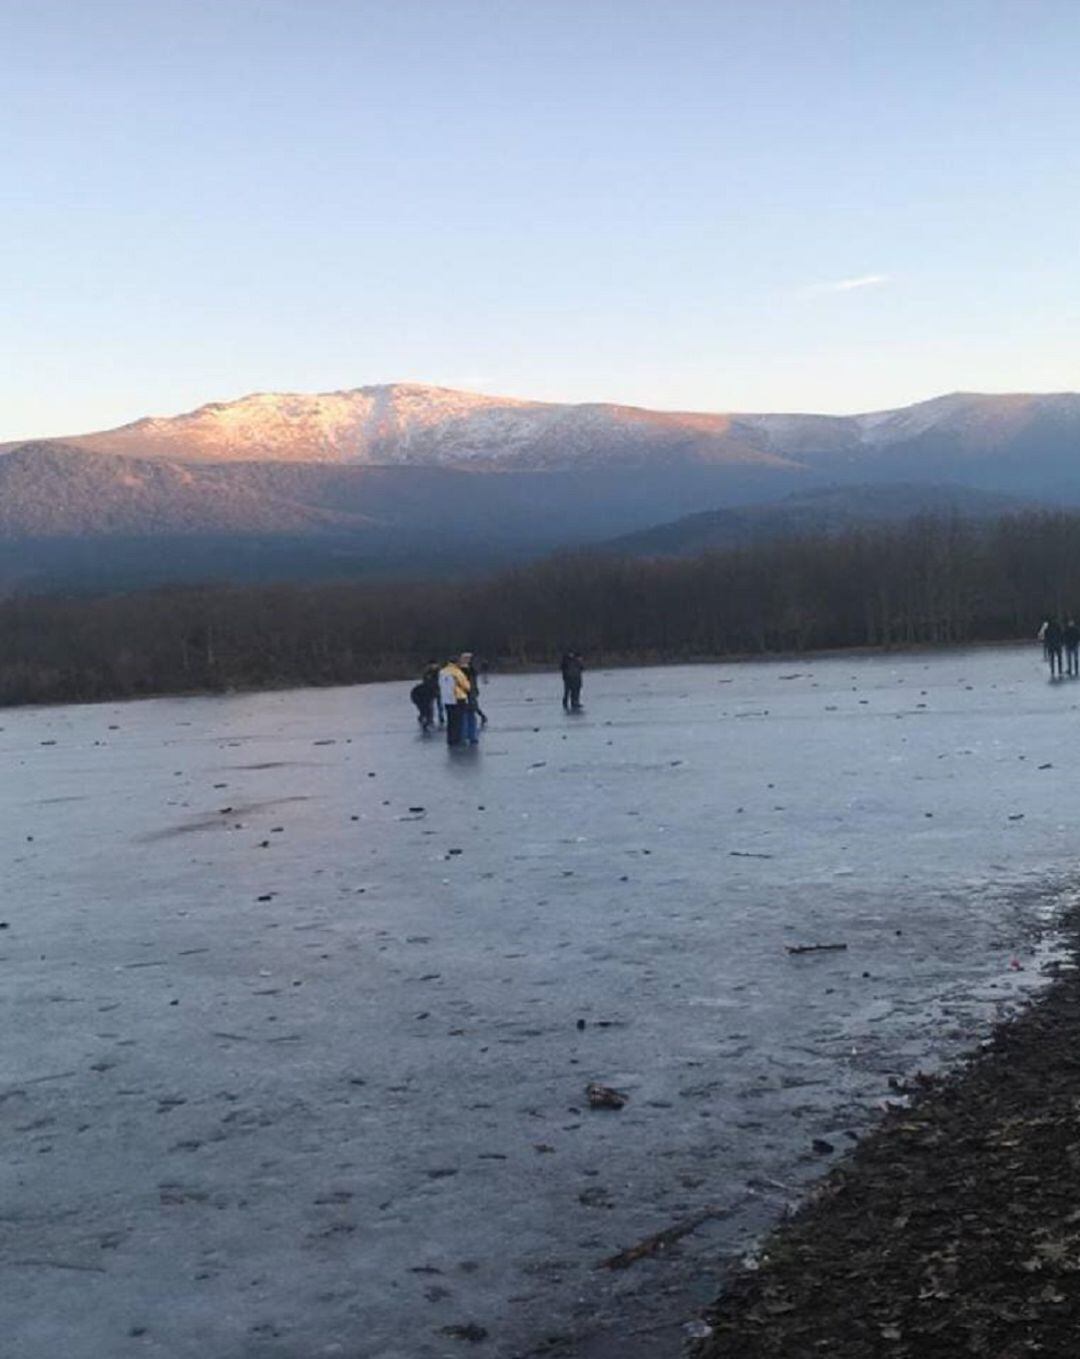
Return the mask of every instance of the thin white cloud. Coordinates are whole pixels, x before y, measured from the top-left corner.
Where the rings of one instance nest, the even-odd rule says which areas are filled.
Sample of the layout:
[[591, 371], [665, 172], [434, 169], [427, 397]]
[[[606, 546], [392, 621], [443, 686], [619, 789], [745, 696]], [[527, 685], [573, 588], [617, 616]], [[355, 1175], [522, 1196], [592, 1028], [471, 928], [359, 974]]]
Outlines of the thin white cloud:
[[891, 275], [876, 273], [838, 280], [809, 285], [800, 290], [800, 296], [809, 297], [850, 292], [866, 288], [882, 286], [891, 282]]

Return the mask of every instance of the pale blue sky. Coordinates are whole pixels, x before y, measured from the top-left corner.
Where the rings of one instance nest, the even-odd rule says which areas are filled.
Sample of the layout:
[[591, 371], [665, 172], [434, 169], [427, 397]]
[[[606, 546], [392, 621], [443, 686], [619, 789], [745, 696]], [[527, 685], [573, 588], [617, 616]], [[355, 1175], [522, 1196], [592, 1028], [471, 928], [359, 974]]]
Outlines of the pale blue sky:
[[88, 430], [259, 390], [323, 390], [405, 379], [555, 400], [611, 400], [673, 408], [848, 411], [898, 405], [951, 390], [1080, 389], [1080, 0], [0, 0], [3, 314], [0, 348], [0, 439]]

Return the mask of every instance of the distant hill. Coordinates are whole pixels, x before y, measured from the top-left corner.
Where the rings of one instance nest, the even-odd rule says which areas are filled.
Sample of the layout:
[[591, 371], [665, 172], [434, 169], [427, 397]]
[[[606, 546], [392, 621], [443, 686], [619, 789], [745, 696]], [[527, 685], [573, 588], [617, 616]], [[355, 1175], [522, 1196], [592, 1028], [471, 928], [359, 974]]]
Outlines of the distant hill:
[[637, 556], [687, 556], [777, 538], [839, 533], [868, 524], [905, 521], [918, 516], [946, 517], [954, 514], [965, 519], [988, 519], [1027, 509], [1043, 508], [1032, 500], [960, 486], [901, 484], [881, 486], [831, 487], [794, 494], [778, 502], [697, 513], [641, 531], [618, 537], [603, 545], [611, 550]]
[[510, 470], [494, 475], [444, 466], [252, 462], [185, 462], [91, 451], [76, 443], [40, 441], [17, 446], [0, 458], [0, 538], [111, 538], [117, 536], [255, 534], [392, 536], [403, 550], [422, 540], [449, 548], [498, 540], [543, 545], [589, 540], [689, 509], [705, 496], [732, 494], [739, 500], [763, 488], [752, 476], [716, 478], [712, 469], [689, 467], [675, 477], [666, 466], [640, 468], [632, 475], [598, 468], [556, 469], [541, 473]]
[[40, 442], [20, 446], [0, 459], [0, 533], [4, 536], [43, 536], [64, 537], [143, 533], [308, 533], [333, 527], [362, 526], [364, 518], [346, 508], [336, 509], [308, 503], [286, 494], [269, 479], [234, 465], [186, 464], [91, 453], [73, 444]]

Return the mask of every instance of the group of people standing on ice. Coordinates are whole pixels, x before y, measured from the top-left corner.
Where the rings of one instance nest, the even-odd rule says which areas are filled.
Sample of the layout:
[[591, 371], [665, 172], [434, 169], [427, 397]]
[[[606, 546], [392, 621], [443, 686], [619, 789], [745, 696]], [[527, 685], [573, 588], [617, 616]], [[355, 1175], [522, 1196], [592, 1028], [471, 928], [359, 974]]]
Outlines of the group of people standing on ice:
[[[1070, 615], [1063, 624], [1056, 616], [1048, 615], [1041, 624], [1037, 636], [1043, 647], [1044, 656], [1049, 666], [1051, 679], [1060, 679], [1066, 675], [1071, 678], [1080, 678], [1080, 628]], [[1066, 668], [1063, 676], [1063, 661]]]
[[452, 746], [478, 744], [480, 727], [488, 723], [479, 701], [480, 676], [471, 652], [464, 652], [440, 666], [433, 661], [425, 667], [420, 682], [414, 686], [410, 693], [421, 728], [426, 734], [437, 723], [446, 728], [448, 744]]
[[[420, 681], [410, 690], [410, 697], [417, 710], [417, 719], [424, 734], [436, 726], [445, 726], [448, 746], [478, 745], [480, 732], [488, 720], [479, 703], [480, 675], [472, 652], [463, 652], [441, 666], [432, 661], [424, 668]], [[569, 651], [563, 654], [560, 665], [563, 682], [563, 709], [569, 712], [582, 712], [581, 693], [585, 665], [578, 652]]]

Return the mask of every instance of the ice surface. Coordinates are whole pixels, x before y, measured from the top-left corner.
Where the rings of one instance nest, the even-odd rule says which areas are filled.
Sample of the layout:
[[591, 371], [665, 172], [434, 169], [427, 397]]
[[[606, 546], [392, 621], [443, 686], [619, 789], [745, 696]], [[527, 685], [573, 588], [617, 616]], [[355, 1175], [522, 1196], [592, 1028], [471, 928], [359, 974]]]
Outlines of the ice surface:
[[[390, 1357], [454, 1355], [472, 1347], [441, 1329], [473, 1323], [489, 1333], [476, 1353], [522, 1355], [561, 1335], [574, 1356], [677, 1354], [681, 1322], [715, 1290], [725, 1261], [740, 1255], [823, 1165], [815, 1137], [844, 1148], [899, 1076], [967, 1049], [1036, 976], [1036, 927], [1067, 894], [1075, 853], [1077, 686], [1047, 684], [1035, 647], [923, 657], [823, 660], [588, 673], [583, 717], [562, 714], [558, 676], [495, 677], [483, 695], [492, 722], [477, 752], [455, 752], [416, 731], [407, 684], [0, 713], [4, 882], [0, 959], [7, 985], [0, 1118], [5, 1145], [0, 1333], [17, 1359]], [[722, 1213], [666, 1255], [617, 1273], [594, 1268], [603, 1258], [712, 1204]], [[587, 1108], [590, 1080], [630, 1095], [622, 1112]], [[843, 942], [848, 951], [791, 956], [787, 945]], [[613, 1340], [608, 1323], [622, 1309], [636, 1335]]]

